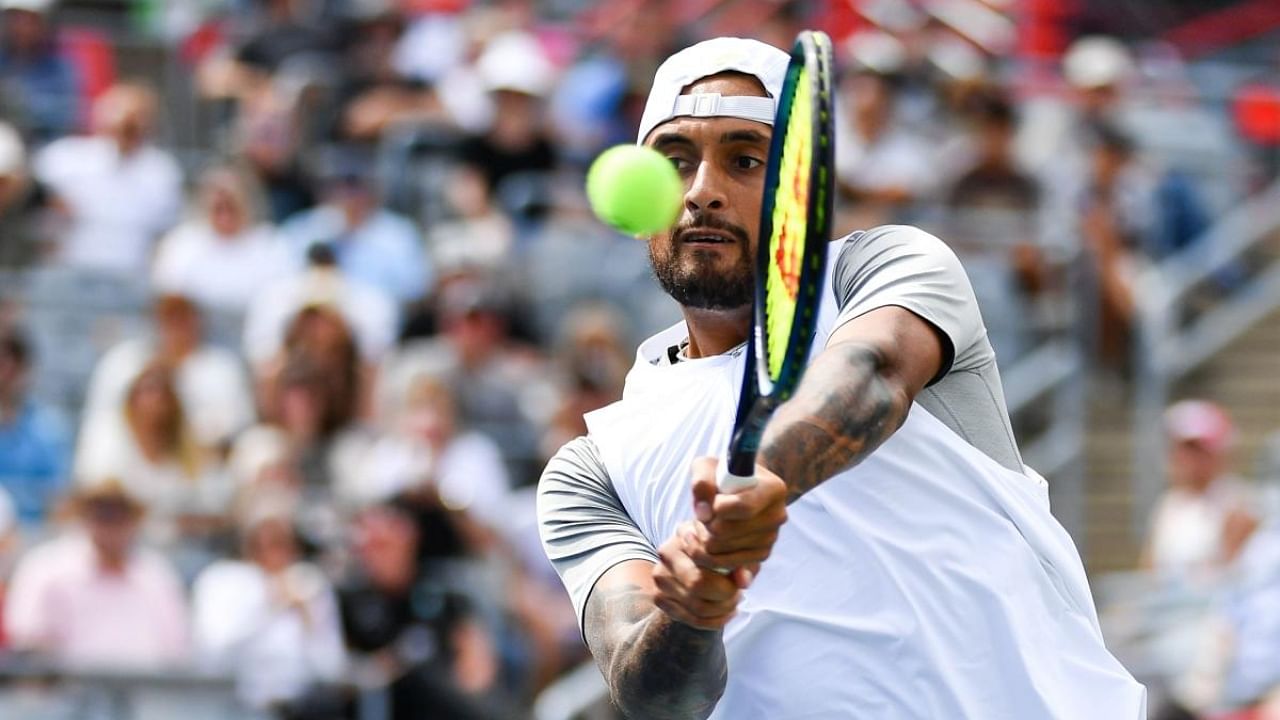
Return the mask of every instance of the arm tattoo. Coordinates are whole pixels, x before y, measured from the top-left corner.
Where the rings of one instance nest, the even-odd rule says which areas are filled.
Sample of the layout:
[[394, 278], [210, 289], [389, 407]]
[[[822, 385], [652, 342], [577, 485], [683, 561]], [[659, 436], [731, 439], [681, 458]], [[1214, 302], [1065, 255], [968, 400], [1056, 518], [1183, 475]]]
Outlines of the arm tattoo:
[[700, 720], [709, 716], [723, 692], [727, 676], [727, 666], [720, 632], [699, 630], [673, 620], [655, 606], [650, 594], [634, 583], [598, 589], [588, 597], [585, 620], [588, 644], [605, 678], [613, 700], [627, 717], [660, 720]]
[[764, 465], [784, 479], [788, 486], [788, 503], [793, 501], [828, 478], [855, 465], [872, 452], [904, 423], [911, 401], [909, 394], [888, 375], [888, 359], [883, 351], [871, 345], [849, 342], [828, 347], [808, 369], [795, 395], [777, 411], [764, 433], [759, 454]]

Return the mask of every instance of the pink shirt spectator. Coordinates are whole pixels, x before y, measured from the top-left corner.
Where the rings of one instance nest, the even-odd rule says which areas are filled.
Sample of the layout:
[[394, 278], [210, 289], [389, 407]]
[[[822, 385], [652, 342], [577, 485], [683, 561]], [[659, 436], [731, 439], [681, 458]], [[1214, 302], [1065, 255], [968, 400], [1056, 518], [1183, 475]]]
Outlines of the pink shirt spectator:
[[152, 670], [187, 659], [187, 610], [180, 579], [168, 562], [155, 552], [140, 548], [134, 551], [123, 574], [108, 574], [99, 567], [93, 547], [84, 533], [74, 532], [34, 548], [18, 563], [9, 593], [3, 625], [13, 648], [46, 652], [53, 660], [77, 667]]

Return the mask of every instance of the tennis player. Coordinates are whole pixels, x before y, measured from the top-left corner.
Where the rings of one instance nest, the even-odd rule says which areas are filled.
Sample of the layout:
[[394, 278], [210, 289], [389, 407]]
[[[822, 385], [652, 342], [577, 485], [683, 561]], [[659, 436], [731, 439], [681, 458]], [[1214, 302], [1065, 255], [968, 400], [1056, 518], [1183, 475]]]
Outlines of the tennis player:
[[754, 489], [717, 495], [714, 456], [729, 444], [751, 322], [754, 250], [771, 127], [789, 56], [761, 42], [721, 37], [671, 55], [656, 72], [637, 138], [668, 156], [685, 179], [684, 211], [676, 229], [648, 239], [654, 275], [680, 306], [684, 320], [641, 344], [621, 401], [587, 416], [589, 435], [567, 443], [547, 466], [538, 491], [543, 544], [575, 603], [586, 639], [617, 705], [632, 718], [931, 720], [1138, 720], [1145, 717], [1145, 691], [1104, 648], [1081, 560], [1068, 536], [1050, 514], [1045, 481], [1023, 465], [1009, 423], [995, 362], [970, 285], [956, 257], [941, 241], [914, 227], [890, 226], [854, 233], [834, 243], [813, 360], [794, 398], [777, 411], [764, 433]]

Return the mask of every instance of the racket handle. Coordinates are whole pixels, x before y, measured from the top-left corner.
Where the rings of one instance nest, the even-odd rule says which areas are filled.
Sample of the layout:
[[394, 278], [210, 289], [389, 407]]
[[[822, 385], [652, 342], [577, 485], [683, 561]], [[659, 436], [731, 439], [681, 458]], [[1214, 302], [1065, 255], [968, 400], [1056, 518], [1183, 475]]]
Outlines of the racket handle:
[[753, 474], [744, 476], [734, 474], [730, 470], [726, 459], [721, 458], [717, 468], [717, 486], [720, 492], [731, 493], [750, 488], [755, 486], [757, 481]]

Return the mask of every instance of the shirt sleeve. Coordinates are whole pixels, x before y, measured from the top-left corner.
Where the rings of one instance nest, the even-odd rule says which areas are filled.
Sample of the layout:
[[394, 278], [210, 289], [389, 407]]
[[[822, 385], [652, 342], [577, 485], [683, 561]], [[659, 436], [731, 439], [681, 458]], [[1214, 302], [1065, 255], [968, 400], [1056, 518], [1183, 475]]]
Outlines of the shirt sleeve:
[[607, 570], [622, 562], [633, 559], [658, 562], [657, 553], [625, 510], [613, 487], [596, 445], [588, 438], [580, 437], [564, 445], [548, 464], [539, 483], [537, 505], [539, 530], [544, 550], [568, 591], [581, 628], [586, 602], [594, 585]]
[[909, 226], [884, 226], [850, 236], [841, 248], [832, 276], [832, 286], [840, 312], [834, 327], [879, 308], [889, 306], [903, 307], [931, 324], [939, 333], [944, 343], [944, 361], [934, 383], [952, 371], [979, 360], [978, 351], [986, 336], [974, 292], [960, 262], [951, 248], [931, 234]]

